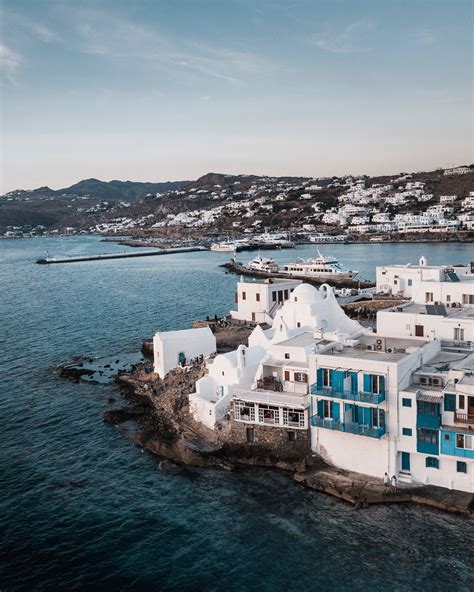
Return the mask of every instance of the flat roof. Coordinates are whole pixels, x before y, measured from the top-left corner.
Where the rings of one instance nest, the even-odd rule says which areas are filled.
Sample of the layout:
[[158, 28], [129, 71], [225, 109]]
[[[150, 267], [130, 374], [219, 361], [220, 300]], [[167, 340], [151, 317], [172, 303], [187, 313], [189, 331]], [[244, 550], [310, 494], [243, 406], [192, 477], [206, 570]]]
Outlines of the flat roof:
[[314, 336], [312, 332], [305, 332], [290, 338], [286, 340], [275, 344], [275, 346], [305, 347], [312, 345], [319, 341]]
[[395, 312], [409, 314], [417, 314], [429, 316], [442, 316], [443, 318], [456, 319], [470, 319], [474, 320], [474, 307], [468, 308], [449, 307], [445, 306], [446, 315], [431, 315], [427, 313], [426, 305], [412, 302], [405, 306], [397, 307], [400, 309], [390, 310], [382, 310], [378, 312], [392, 313]]
[[[363, 336], [359, 339], [360, 343], [354, 346], [344, 346], [342, 350], [338, 351], [335, 349], [326, 354], [332, 357], [344, 357], [367, 360], [393, 362], [397, 362], [411, 353], [406, 351], [407, 348], [414, 348], [419, 349], [429, 342], [412, 339], [383, 337], [375, 334], [369, 336]], [[379, 351], [375, 349], [368, 349], [368, 346], [377, 347], [377, 340], [381, 340], [383, 349]], [[393, 350], [390, 353], [387, 349]]]

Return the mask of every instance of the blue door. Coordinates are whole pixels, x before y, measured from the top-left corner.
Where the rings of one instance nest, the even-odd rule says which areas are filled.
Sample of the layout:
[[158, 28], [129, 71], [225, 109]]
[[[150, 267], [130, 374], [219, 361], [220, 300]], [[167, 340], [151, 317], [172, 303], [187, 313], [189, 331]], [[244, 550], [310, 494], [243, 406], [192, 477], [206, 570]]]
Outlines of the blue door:
[[409, 472], [410, 470], [410, 453], [406, 452], [402, 452], [402, 470], [405, 471]]

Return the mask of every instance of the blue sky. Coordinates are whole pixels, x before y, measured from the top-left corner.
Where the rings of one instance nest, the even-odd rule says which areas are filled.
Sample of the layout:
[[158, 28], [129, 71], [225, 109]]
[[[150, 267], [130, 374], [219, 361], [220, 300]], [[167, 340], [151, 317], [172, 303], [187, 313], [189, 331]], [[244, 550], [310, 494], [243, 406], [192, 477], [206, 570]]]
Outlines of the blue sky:
[[471, 0], [381, 0], [369, 2], [354, 0], [125, 0], [2, 0], [1, 7], [0, 75], [1, 85], [2, 191], [46, 185], [58, 188], [88, 177], [155, 181], [193, 178], [210, 171], [280, 175], [328, 175], [350, 173], [394, 173], [404, 170], [424, 170], [472, 161], [473, 64]]

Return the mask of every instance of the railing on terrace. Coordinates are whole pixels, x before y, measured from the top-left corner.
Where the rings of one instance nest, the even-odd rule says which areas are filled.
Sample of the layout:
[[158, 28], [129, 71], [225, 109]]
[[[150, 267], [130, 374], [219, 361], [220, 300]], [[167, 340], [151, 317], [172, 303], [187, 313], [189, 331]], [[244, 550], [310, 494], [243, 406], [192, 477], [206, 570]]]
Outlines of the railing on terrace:
[[324, 396], [373, 404], [377, 405], [384, 401], [386, 397], [385, 391], [380, 393], [372, 393], [361, 391], [354, 392], [338, 389], [331, 387], [320, 387], [315, 384], [311, 385], [311, 394], [316, 395]]
[[454, 418], [455, 422], [471, 424], [474, 424], [474, 414], [470, 414], [458, 413], [456, 411]]
[[257, 388], [279, 392], [283, 392], [283, 386], [280, 381], [272, 377], [267, 378], [259, 379], [257, 381]]
[[460, 349], [468, 351], [474, 351], [474, 341], [454, 340], [441, 340], [441, 348], [451, 348]]
[[311, 424], [313, 427], [317, 427], [365, 436], [375, 438], [381, 438], [386, 432], [386, 426], [378, 427], [374, 427], [362, 424], [345, 422], [338, 422], [331, 419], [322, 418], [318, 416], [311, 416]]

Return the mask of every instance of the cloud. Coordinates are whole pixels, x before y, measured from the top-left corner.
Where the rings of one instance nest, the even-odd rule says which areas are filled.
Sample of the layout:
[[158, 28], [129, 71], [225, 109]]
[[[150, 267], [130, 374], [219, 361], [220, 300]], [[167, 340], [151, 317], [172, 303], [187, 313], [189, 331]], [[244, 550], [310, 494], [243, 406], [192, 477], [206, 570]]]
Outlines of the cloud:
[[310, 42], [321, 50], [332, 53], [357, 53], [370, 51], [370, 48], [365, 43], [361, 45], [361, 41], [366, 41], [366, 35], [375, 28], [374, 24], [370, 21], [366, 20], [359, 20], [350, 24], [341, 31], [328, 30], [316, 34], [311, 37]]
[[416, 43], [423, 46], [432, 46], [436, 41], [435, 35], [432, 30], [426, 29], [421, 29], [423, 30], [416, 31], [413, 35]]
[[95, 10], [68, 9], [69, 18], [74, 30], [79, 52], [99, 56], [112, 60], [119, 65], [152, 68], [165, 71], [172, 77], [193, 77], [199, 75], [224, 81], [234, 85], [242, 83], [245, 77], [252, 75], [260, 75], [272, 69], [271, 62], [248, 51], [242, 51], [195, 42], [187, 38], [178, 38], [163, 34], [158, 29], [136, 23], [127, 18]]
[[20, 55], [5, 45], [0, 42], [0, 72], [3, 77], [10, 82], [14, 82], [16, 73], [23, 61]]

